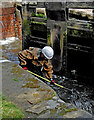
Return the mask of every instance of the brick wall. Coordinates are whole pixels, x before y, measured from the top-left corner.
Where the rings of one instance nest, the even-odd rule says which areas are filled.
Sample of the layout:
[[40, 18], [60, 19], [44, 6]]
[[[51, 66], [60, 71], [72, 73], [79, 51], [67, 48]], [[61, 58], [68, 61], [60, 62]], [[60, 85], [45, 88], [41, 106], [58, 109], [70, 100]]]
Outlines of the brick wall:
[[22, 28], [22, 24], [20, 19], [18, 18], [20, 17], [15, 18], [15, 7], [11, 7], [7, 8], [0, 8], [0, 39], [5, 39], [9, 37], [20, 37], [18, 38], [22, 39], [21, 28]]

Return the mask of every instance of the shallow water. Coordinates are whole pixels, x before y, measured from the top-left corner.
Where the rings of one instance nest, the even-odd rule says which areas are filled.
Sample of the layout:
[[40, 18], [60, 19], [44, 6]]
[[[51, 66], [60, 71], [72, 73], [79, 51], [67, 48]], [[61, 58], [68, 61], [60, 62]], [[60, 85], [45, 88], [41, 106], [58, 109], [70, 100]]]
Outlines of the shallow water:
[[63, 85], [63, 86], [68, 88], [71, 89], [71, 92], [63, 88], [63, 89], [58, 87], [54, 87], [53, 85], [53, 89], [56, 91], [60, 98], [66, 102], [72, 103], [76, 105], [77, 107], [87, 111], [92, 114], [94, 115], [94, 88], [87, 84], [83, 83], [79, 83], [79, 81], [77, 80], [69, 79], [63, 76], [64, 77], [53, 75], [55, 76], [53, 76], [56, 82], [57, 83]]

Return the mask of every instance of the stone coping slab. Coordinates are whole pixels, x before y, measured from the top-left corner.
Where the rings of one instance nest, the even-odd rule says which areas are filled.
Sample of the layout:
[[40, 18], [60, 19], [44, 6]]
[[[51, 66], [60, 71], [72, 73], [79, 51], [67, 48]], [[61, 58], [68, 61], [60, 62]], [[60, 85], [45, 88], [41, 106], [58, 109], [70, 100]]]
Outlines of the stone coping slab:
[[73, 105], [65, 102], [59, 98], [55, 91], [41, 80], [34, 76], [28, 72], [24, 70], [18, 65], [14, 63], [9, 61], [4, 61], [6, 62], [0, 62], [0, 67], [2, 67], [2, 94], [6, 96], [14, 103], [22, 109], [25, 114], [25, 117], [28, 118], [92, 118], [92, 115], [89, 113], [85, 111], [78, 109]]

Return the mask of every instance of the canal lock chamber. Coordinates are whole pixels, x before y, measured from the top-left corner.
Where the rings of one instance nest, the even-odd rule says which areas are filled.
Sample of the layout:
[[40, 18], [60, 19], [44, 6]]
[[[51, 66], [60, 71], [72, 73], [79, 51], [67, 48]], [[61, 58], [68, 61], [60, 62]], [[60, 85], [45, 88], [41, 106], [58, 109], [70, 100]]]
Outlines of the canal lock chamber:
[[[75, 12], [70, 12], [69, 15], [69, 19], [67, 23], [67, 72], [71, 78], [72, 76], [73, 78], [78, 80], [78, 82], [83, 82], [87, 84], [93, 85], [94, 73], [94, 26], [93, 17], [89, 18], [86, 14], [83, 18], [82, 14], [84, 14], [83, 12], [79, 12], [81, 13], [79, 14]], [[69, 11], [80, 11], [84, 9], [82, 9], [72, 9]], [[93, 11], [93, 9], [86, 9], [87, 12]]]
[[[54, 6], [53, 4], [55, 3], [50, 3], [51, 7], [50, 8], [48, 3], [47, 12], [47, 20], [43, 18], [37, 17], [36, 16], [30, 17], [31, 13], [35, 11], [36, 6], [34, 6], [28, 5], [28, 15], [27, 20], [23, 19], [23, 30], [24, 34], [23, 35], [23, 49], [27, 49], [31, 46], [35, 47], [39, 47], [41, 48], [45, 46], [45, 45], [49, 45], [53, 47], [55, 53], [54, 55], [54, 59], [52, 59], [52, 63], [54, 68], [54, 73], [53, 75], [55, 82], [66, 87], [70, 89], [73, 89], [75, 94], [73, 94], [66, 90], [55, 86], [55, 87], [52, 88], [58, 93], [59, 97], [67, 102], [73, 103], [74, 104], [79, 108], [85, 108], [87, 111], [86, 107], [91, 107], [91, 103], [92, 103], [92, 109], [90, 108], [91, 114], [93, 110], [94, 112], [94, 98], [93, 91], [88, 86], [89, 81], [93, 86], [93, 79], [92, 75], [94, 69], [93, 66], [94, 57], [93, 53], [94, 49], [94, 42], [93, 44], [94, 39], [93, 32], [87, 31], [86, 33], [83, 28], [82, 32], [81, 30], [80, 30], [69, 28], [75, 25], [72, 19], [72, 21], [67, 21], [67, 24], [66, 23], [65, 17], [61, 17], [67, 15], [64, 13], [65, 8], [61, 10], [63, 12], [60, 12], [61, 5], [57, 5], [57, 1]], [[87, 23], [84, 24], [88, 27], [88, 31], [90, 29], [91, 25]], [[84, 84], [81, 84], [81, 82], [86, 83], [86, 87]], [[59, 6], [58, 10], [56, 10], [56, 5], [57, 7]], [[80, 22], [82, 22], [80, 25], [82, 26], [83, 23], [81, 20]], [[59, 16], [58, 13], [59, 11], [60, 13]], [[75, 92], [80, 93], [76, 95], [77, 94]], [[58, 17], [56, 19], [55, 15], [56, 16]], [[68, 24], [68, 22], [70, 22], [70, 24]], [[91, 99], [91, 95], [92, 93], [92, 97]], [[86, 104], [86, 103], [90, 103], [90, 104]], [[45, 7], [44, 5], [43, 8]], [[76, 24], [78, 23], [77, 21]]]
[[[90, 83], [92, 84], [94, 77], [94, 39], [93, 37], [89, 37], [91, 36], [90, 33], [89, 33], [85, 31], [84, 33], [85, 33], [83, 37], [78, 35], [79, 36], [72, 36], [72, 34], [71, 34], [69, 29], [68, 28], [67, 44], [67, 71], [70, 75], [70, 76], [75, 78], [79, 80], [81, 83], [81, 81], [83, 82]], [[73, 32], [78, 32], [75, 30], [73, 30]], [[80, 33], [82, 32], [81, 30]], [[72, 33], [72, 30], [71, 31]]]
[[[46, 45], [50, 45], [54, 50], [54, 57], [52, 60], [53, 67], [54, 71], [54, 74], [58, 74], [62, 76], [65, 76], [71, 78], [77, 79], [80, 81], [86, 82], [90, 82], [92, 85], [92, 81], [94, 77], [93, 72], [94, 74], [94, 47], [93, 43], [94, 39], [94, 36], [92, 31], [83, 31], [86, 29], [79, 30], [70, 28], [71, 25], [66, 24], [66, 19], [65, 15], [66, 15], [64, 6], [66, 5], [64, 4], [59, 3], [60, 5], [60, 7], [56, 9], [52, 7], [54, 3], [50, 3], [50, 7], [48, 3], [48, 8], [46, 5], [47, 19], [41, 18], [42, 17], [31, 16], [29, 15], [31, 11], [30, 12], [31, 7], [33, 10], [33, 7], [32, 6], [28, 6], [28, 12], [29, 12], [27, 19], [23, 21], [25, 25], [24, 27], [23, 25], [23, 31], [25, 31], [23, 35], [23, 49], [28, 49], [30, 46], [43, 48]], [[86, 27], [90, 27], [90, 24], [86, 23]], [[55, 18], [55, 13], [57, 16], [57, 18]], [[72, 21], [69, 22], [72, 24]], [[36, 7], [37, 6], [35, 6], [34, 11]], [[51, 14], [54, 13], [53, 15]]]

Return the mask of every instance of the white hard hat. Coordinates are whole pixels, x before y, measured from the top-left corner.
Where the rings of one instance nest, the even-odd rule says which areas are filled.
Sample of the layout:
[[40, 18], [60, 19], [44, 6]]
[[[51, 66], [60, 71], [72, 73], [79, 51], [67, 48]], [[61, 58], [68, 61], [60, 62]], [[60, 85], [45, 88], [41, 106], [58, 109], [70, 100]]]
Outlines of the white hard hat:
[[43, 55], [48, 59], [52, 59], [54, 54], [54, 53], [53, 49], [49, 46], [45, 46], [42, 50]]

